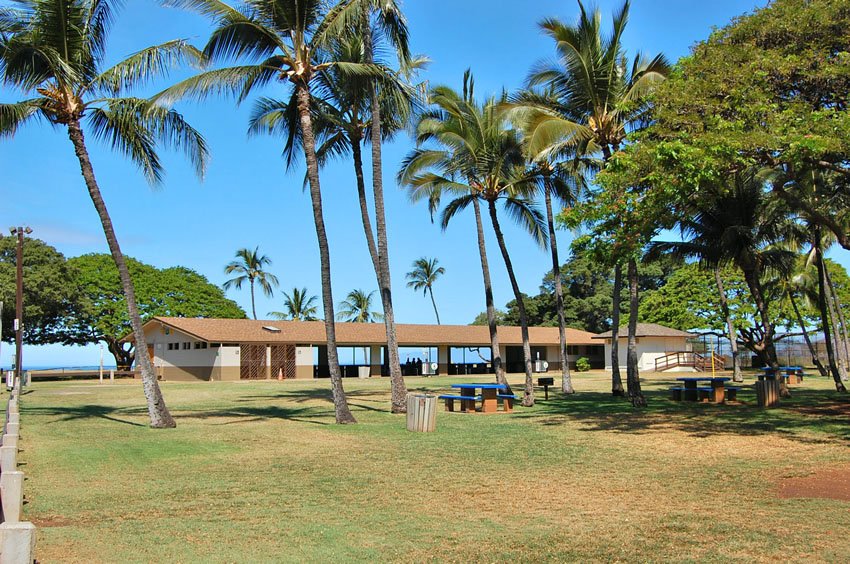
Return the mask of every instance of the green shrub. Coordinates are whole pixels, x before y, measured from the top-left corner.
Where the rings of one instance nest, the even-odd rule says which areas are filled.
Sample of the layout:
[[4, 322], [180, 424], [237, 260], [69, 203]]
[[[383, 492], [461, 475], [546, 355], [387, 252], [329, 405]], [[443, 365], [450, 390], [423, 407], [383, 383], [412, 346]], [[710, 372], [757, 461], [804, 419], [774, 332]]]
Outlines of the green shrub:
[[583, 372], [591, 370], [591, 365], [589, 359], [585, 357], [579, 357], [576, 362], [576, 370], [579, 372]]

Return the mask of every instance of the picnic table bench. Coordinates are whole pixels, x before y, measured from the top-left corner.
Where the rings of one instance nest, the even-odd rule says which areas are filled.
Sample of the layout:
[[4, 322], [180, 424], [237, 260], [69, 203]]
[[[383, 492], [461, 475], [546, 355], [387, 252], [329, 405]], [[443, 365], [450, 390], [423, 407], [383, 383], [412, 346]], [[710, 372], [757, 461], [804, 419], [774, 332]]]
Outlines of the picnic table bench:
[[[512, 411], [513, 403], [517, 396], [505, 393], [508, 388], [505, 384], [487, 383], [467, 383], [462, 384], [454, 384], [450, 387], [459, 389], [460, 394], [443, 394], [438, 397], [446, 401], [446, 411], [454, 411], [454, 404], [456, 400], [461, 402], [461, 412], [476, 412], [476, 403], [480, 401], [481, 405], [480, 412], [485, 413], [493, 413], [498, 411], [498, 402], [502, 401], [505, 413]], [[480, 393], [475, 392], [480, 389]]]
[[461, 403], [460, 410], [464, 412], [475, 411], [475, 405], [477, 401], [481, 399], [481, 396], [457, 395], [439, 395], [438, 398], [445, 400], [446, 411], [453, 412], [454, 410], [454, 404], [455, 400], [459, 400]]
[[[683, 386], [677, 386], [670, 388], [672, 395], [672, 399], [679, 401], [683, 400], [690, 401], [712, 401], [716, 403], [720, 403], [724, 402], [726, 398], [725, 383], [732, 379], [725, 377], [680, 377], [675, 380], [683, 382]], [[710, 386], [699, 386], [699, 382], [710, 382]], [[739, 390], [736, 389], [733, 395]]]

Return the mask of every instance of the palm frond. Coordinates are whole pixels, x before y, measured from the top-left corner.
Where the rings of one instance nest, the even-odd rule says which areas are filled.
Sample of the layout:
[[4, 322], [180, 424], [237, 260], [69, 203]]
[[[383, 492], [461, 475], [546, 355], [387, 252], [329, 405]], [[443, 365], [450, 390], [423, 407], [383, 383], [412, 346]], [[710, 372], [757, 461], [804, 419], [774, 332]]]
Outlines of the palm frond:
[[31, 99], [11, 104], [0, 104], [0, 137], [13, 137], [17, 130], [28, 121], [37, 116], [41, 106], [39, 99]]
[[96, 92], [103, 91], [116, 96], [126, 89], [139, 86], [147, 82], [165, 75], [174, 67], [187, 62], [195, 66], [200, 66], [204, 60], [201, 52], [183, 40], [174, 40], [162, 44], [146, 48], [134, 54], [103, 72], [93, 82], [90, 87]]
[[543, 249], [548, 249], [548, 226], [546, 220], [545, 214], [530, 201], [524, 198], [510, 197], [504, 198], [504, 208], [509, 217], [518, 225], [530, 234], [537, 244]]

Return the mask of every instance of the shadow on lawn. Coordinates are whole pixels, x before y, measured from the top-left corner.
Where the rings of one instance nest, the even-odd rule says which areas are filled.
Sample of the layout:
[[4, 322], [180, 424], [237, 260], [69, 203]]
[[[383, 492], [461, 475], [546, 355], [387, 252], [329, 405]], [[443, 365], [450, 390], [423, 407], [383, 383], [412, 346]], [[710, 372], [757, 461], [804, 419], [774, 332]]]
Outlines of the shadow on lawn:
[[746, 391], [738, 397], [743, 401], [720, 405], [672, 401], [666, 391], [645, 391], [649, 407], [642, 410], [633, 409], [627, 399], [612, 397], [609, 393], [580, 392], [568, 398], [556, 395], [547, 401], [539, 401], [533, 411], [519, 411], [517, 417], [538, 421], [544, 425], [561, 425], [577, 421], [585, 425], [587, 431], [620, 431], [630, 433], [656, 432], [671, 428], [699, 437], [722, 435], [752, 436], [778, 434], [786, 438], [805, 443], [817, 443], [850, 440], [850, 428], [845, 424], [850, 410], [850, 397], [832, 391], [793, 389], [792, 398], [783, 400], [779, 408], [769, 409], [757, 408], [753, 391]]
[[49, 423], [61, 422], [92, 418], [98, 418], [133, 426], [144, 427], [148, 425], [116, 417], [116, 415], [133, 416], [143, 415], [147, 414], [146, 408], [118, 408], [102, 405], [90, 405], [69, 406], [31, 407], [26, 408], [27, 413], [50, 416], [58, 416], [59, 418]]

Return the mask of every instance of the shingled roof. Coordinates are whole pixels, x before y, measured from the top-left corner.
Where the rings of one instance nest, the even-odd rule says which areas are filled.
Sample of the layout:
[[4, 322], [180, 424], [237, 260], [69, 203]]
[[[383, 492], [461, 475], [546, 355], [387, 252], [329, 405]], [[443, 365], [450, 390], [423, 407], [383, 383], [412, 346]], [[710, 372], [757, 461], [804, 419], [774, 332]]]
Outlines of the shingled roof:
[[[657, 324], [651, 323], [638, 323], [636, 330], [636, 337], [690, 337], [693, 336], [689, 333]], [[612, 339], [612, 331], [608, 331], [592, 337], [594, 339]], [[628, 326], [623, 326], [619, 328], [619, 338], [624, 338], [628, 336]]]
[[[297, 321], [155, 317], [144, 325], [146, 331], [157, 325], [178, 330], [202, 341], [218, 343], [261, 343], [324, 344], [326, 340], [324, 323], [320, 321], [305, 322]], [[490, 342], [488, 326], [396, 324], [399, 346], [432, 346], [439, 345], [466, 346], [488, 346]], [[386, 343], [384, 323], [351, 323], [337, 322], [336, 327], [337, 342], [342, 345], [378, 345]], [[559, 345], [558, 327], [529, 327], [530, 342], [536, 346]], [[520, 345], [522, 341], [520, 327], [498, 327], [498, 335], [501, 345]], [[593, 333], [567, 328], [567, 342], [571, 345], [599, 345], [593, 340]]]

